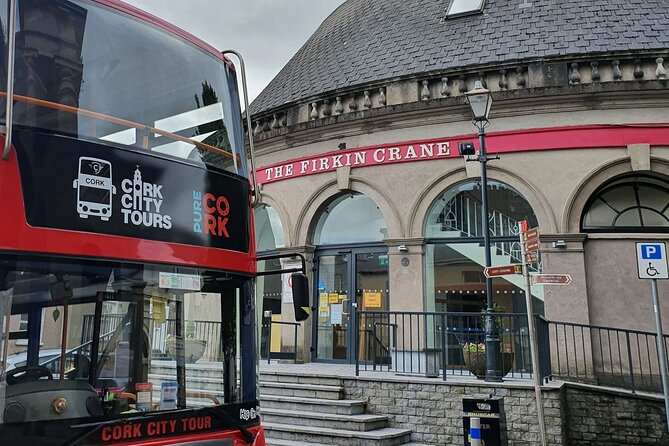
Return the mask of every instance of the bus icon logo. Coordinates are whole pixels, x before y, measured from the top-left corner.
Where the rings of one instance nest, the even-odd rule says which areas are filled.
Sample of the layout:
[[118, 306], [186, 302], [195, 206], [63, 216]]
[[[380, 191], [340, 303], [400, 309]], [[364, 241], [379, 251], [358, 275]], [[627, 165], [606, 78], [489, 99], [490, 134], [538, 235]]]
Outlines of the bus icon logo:
[[77, 209], [80, 218], [86, 219], [90, 216], [98, 217], [104, 221], [108, 221], [112, 214], [112, 196], [116, 193], [116, 189], [112, 182], [112, 166], [110, 162], [105, 160], [88, 157], [79, 157], [78, 176], [73, 182], [73, 186], [77, 191]]

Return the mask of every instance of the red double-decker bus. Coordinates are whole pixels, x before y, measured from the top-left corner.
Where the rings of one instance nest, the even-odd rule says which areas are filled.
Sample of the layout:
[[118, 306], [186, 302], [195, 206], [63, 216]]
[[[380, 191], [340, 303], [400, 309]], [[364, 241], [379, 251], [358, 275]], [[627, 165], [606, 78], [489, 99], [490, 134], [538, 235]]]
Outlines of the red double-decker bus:
[[6, 137], [0, 165], [0, 443], [14, 446], [143, 445], [200, 445], [265, 444], [259, 417], [257, 386], [257, 331], [254, 279], [256, 272], [252, 219], [252, 190], [244, 140], [235, 66], [219, 51], [169, 24], [117, 0], [0, 0], [3, 70], [0, 74]]

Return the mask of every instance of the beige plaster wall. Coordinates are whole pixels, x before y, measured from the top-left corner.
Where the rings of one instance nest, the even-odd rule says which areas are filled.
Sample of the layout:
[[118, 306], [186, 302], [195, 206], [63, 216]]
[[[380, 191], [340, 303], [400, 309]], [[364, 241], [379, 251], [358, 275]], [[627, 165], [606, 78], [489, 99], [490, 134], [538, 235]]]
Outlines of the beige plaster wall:
[[[313, 226], [325, 205], [343, 191], [352, 190], [365, 194], [376, 202], [385, 218], [389, 233], [390, 275], [390, 310], [424, 310], [423, 259], [422, 243], [424, 219], [434, 200], [446, 189], [468, 178], [464, 160], [458, 156], [446, 159], [364, 167], [352, 167], [343, 180], [334, 172], [306, 176], [264, 185], [262, 189], [266, 202], [277, 209], [287, 234], [286, 246], [303, 246], [313, 244]], [[599, 185], [617, 175], [633, 171], [627, 146], [614, 148], [556, 150], [502, 154], [501, 159], [489, 162], [488, 178], [507, 183], [523, 194], [535, 211], [542, 233], [557, 238], [578, 235], [581, 214], [586, 200]], [[570, 237], [567, 250], [550, 250], [550, 243], [544, 243], [544, 271], [571, 274], [574, 282], [569, 287], [546, 287], [546, 315], [557, 320], [652, 329], [652, 314], [645, 305], [649, 303], [648, 286], [625, 281], [623, 277], [634, 267], [633, 256], [621, 255], [619, 249], [629, 250], [609, 241]], [[339, 143], [345, 142], [348, 149], [369, 146], [471, 134], [474, 140], [475, 129], [464, 115], [455, 122], [447, 110], [429, 110], [425, 112], [346, 121], [339, 125], [317, 126], [298, 132], [262, 141], [258, 144], [257, 166], [335, 151]], [[631, 96], [613, 100], [608, 108], [588, 109], [574, 97], [574, 104], [561, 103], [534, 113], [531, 106], [520, 112], [513, 102], [495, 105], [488, 132], [574, 125], [669, 122], [669, 109], [655, 104], [638, 102]], [[651, 171], [669, 175], [669, 147], [652, 147], [650, 153]], [[397, 253], [396, 248], [404, 240], [418, 241], [405, 253]], [[636, 305], [640, 292], [646, 302], [628, 312], [630, 303]], [[410, 267], [404, 268], [399, 264], [402, 257], [410, 258]], [[612, 290], [616, 293], [615, 306], [611, 304]], [[478, 169], [470, 169], [476, 179]], [[660, 290], [666, 295], [666, 284]]]
[[[656, 237], [645, 237], [640, 235], [636, 237], [613, 239], [599, 239], [591, 238], [585, 242], [585, 251], [588, 300], [591, 323], [595, 325], [603, 325], [655, 332], [655, 327], [650, 280], [638, 280], [635, 242], [661, 240]], [[659, 297], [665, 333], [669, 333], [669, 280], [658, 280]], [[667, 237], [662, 238], [665, 242]]]

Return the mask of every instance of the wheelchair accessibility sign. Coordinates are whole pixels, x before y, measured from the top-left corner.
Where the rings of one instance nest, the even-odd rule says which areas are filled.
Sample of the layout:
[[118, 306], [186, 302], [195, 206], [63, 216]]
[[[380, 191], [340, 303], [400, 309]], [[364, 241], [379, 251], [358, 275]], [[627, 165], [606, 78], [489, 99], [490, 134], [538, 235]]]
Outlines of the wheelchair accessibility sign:
[[638, 268], [638, 277], [641, 279], [669, 279], [669, 272], [667, 264], [667, 260], [666, 247], [664, 242], [654, 242], [652, 243], [636, 243], [637, 260]]

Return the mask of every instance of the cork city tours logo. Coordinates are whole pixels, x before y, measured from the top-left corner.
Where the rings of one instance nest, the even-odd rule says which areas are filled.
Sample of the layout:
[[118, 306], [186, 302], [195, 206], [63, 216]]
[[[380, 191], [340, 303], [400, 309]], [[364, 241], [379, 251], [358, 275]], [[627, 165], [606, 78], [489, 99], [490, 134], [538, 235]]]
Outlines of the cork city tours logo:
[[[74, 181], [73, 186], [77, 191], [77, 208], [80, 218], [86, 219], [90, 216], [98, 217], [104, 221], [108, 221], [113, 212], [113, 197], [116, 193], [116, 188], [113, 184], [112, 165], [109, 161], [87, 157], [79, 157], [79, 164], [78, 177]], [[137, 166], [131, 178], [124, 178], [121, 182], [121, 189], [123, 193], [120, 198], [122, 220], [123, 224], [164, 229], [172, 229], [172, 217], [161, 212], [163, 201], [162, 189], [164, 185], [143, 181], [140, 166]]]
[[192, 195], [193, 199], [193, 232], [200, 234], [204, 233], [215, 237], [230, 238], [227, 225], [229, 221], [230, 207], [228, 199], [223, 195], [215, 195], [209, 192], [203, 193], [204, 192], [194, 190]]
[[112, 182], [112, 166], [110, 162], [100, 159], [88, 157], [80, 157], [77, 178], [73, 182], [73, 186], [77, 191], [77, 208], [80, 218], [86, 219], [90, 216], [98, 217], [104, 221], [108, 221], [112, 214], [112, 196], [116, 193], [116, 189]]

